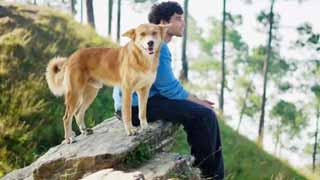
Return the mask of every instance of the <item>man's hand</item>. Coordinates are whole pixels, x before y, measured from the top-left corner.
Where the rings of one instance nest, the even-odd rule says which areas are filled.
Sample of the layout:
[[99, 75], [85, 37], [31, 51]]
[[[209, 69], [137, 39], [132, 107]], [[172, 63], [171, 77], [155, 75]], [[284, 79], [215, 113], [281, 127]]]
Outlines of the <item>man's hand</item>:
[[189, 94], [188, 98], [186, 99], [188, 100], [202, 105], [206, 107], [211, 109], [215, 107], [214, 106], [215, 103], [208, 100], [202, 100], [200, 99], [196, 96], [192, 94]]

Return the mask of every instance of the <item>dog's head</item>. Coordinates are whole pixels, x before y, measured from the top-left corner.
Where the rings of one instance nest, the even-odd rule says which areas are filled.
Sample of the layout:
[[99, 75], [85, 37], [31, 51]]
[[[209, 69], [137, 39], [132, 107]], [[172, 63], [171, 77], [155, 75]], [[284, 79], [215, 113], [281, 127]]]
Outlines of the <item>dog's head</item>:
[[139, 49], [144, 53], [148, 55], [153, 55], [158, 50], [159, 50], [162, 40], [163, 41], [167, 31], [169, 25], [165, 25], [147, 24], [143, 24], [133, 29], [128, 30], [127, 32], [122, 35], [126, 36], [132, 39], [132, 40]]

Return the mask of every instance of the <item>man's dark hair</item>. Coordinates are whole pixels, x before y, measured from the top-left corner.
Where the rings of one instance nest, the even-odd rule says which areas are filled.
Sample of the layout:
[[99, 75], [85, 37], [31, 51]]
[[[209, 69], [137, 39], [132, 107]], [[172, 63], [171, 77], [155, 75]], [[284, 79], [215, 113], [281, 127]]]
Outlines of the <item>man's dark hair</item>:
[[175, 14], [175, 13], [180, 15], [183, 14], [183, 10], [181, 6], [177, 2], [169, 1], [167, 2], [163, 2], [159, 4], [156, 4], [152, 6], [151, 11], [148, 16], [148, 19], [150, 23], [156, 24], [160, 24], [161, 20], [164, 20], [165, 22], [169, 22], [171, 17]]

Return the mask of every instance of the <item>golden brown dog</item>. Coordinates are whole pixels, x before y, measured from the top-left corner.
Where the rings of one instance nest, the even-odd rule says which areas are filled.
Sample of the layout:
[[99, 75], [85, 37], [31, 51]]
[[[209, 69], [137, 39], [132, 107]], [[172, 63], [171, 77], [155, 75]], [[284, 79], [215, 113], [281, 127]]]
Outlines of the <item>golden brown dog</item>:
[[149, 90], [156, 77], [157, 68], [159, 63], [159, 55], [160, 47], [166, 32], [168, 26], [151, 24], [143, 24], [135, 28], [130, 30], [122, 35], [131, 38], [131, 41], [123, 47], [117, 48], [87, 48], [81, 49], [72, 54], [69, 58], [55, 58], [50, 61], [47, 68], [46, 78], [50, 89], [56, 96], [65, 95], [65, 114], [63, 118], [65, 134], [65, 139], [66, 143], [72, 143], [72, 120], [74, 116], [82, 134], [91, 134], [92, 130], [86, 128], [84, 120], [85, 112], [95, 98], [99, 90], [103, 84], [111, 86], [119, 86], [122, 90], [122, 116], [124, 123], [125, 130], [128, 135], [132, 135], [136, 134], [136, 130], [133, 126], [131, 120], [131, 98], [134, 91], [138, 92], [139, 106], [139, 112], [140, 124], [143, 129], [147, 128], [146, 107]]

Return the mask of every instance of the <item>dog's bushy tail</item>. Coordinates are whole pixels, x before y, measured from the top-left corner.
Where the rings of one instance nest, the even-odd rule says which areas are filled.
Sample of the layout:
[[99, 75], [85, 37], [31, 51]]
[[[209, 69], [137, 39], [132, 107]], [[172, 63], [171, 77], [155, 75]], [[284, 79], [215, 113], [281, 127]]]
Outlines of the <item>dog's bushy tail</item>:
[[57, 96], [62, 96], [65, 92], [65, 86], [63, 82], [64, 80], [65, 69], [64, 65], [67, 60], [67, 58], [63, 57], [55, 57], [49, 61], [46, 71], [46, 78], [49, 88], [54, 95]]

